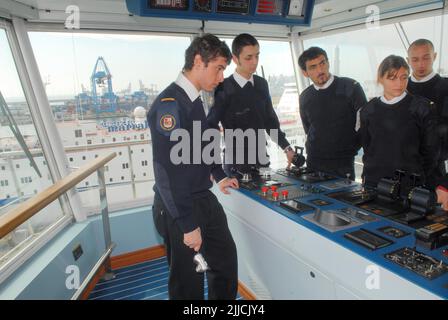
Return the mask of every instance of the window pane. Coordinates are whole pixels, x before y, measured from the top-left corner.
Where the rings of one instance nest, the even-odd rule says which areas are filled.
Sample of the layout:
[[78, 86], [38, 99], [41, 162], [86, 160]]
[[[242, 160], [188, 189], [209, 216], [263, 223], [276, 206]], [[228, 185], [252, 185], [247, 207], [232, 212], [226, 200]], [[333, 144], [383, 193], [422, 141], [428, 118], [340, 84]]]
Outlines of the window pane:
[[[11, 52], [5, 30], [0, 28], [0, 88], [0, 216], [13, 209], [19, 204], [53, 184], [52, 178], [49, 172], [33, 122], [27, 102], [24, 95]], [[0, 267], [14, 256], [30, 242], [35, 239], [63, 216], [63, 211], [59, 202], [55, 201], [8, 235], [0, 240]]]
[[[281, 129], [286, 135], [292, 147], [297, 146], [304, 146], [304, 133], [301, 125], [299, 113], [298, 94], [296, 81], [290, 46], [289, 42], [279, 41], [260, 41], [261, 50], [258, 74], [263, 76], [268, 82], [273, 105], [279, 119]], [[275, 144], [270, 143], [268, 151], [273, 169], [286, 167], [287, 161], [284, 151]]]
[[312, 46], [318, 46], [327, 51], [330, 63], [330, 69], [333, 74], [340, 76], [352, 78], [360, 82], [369, 100], [381, 94], [381, 88], [376, 84], [378, 66], [384, 58], [392, 54], [399, 55], [405, 57], [406, 51], [393, 25], [385, 25], [378, 29], [364, 29], [313, 39], [305, 40], [304, 45], [306, 49]]
[[[46, 91], [52, 107], [55, 121], [64, 145], [70, 166], [79, 167], [89, 163], [96, 157], [116, 152], [118, 156], [108, 164], [109, 170], [105, 172], [108, 200], [111, 205], [152, 197], [153, 176], [151, 143], [145, 113], [140, 124], [133, 116], [135, 108], [140, 107], [147, 110], [158, 93], [175, 80], [183, 66], [185, 50], [190, 43], [190, 39], [185, 37], [142, 35], [112, 34], [31, 32], [29, 34], [41, 75], [46, 82]], [[78, 185], [83, 204], [96, 212], [99, 204], [98, 179], [94, 174]], [[143, 160], [148, 161], [148, 165], [142, 165]]]
[[448, 59], [447, 55], [442, 53], [446, 53], [448, 49], [448, 43], [446, 26], [448, 26], [448, 14], [443, 16], [437, 16], [403, 22], [402, 25], [411, 43], [416, 40], [422, 38], [431, 40], [435, 47], [436, 52], [438, 52], [438, 57], [435, 62], [434, 69], [437, 72], [445, 76], [448, 76]]
[[443, 23], [441, 27], [441, 29], [442, 35], [441, 33], [442, 42], [441, 49], [438, 50], [438, 56], [441, 62], [440, 73], [446, 77], [448, 77], [448, 55], [446, 54], [448, 51], [448, 30], [447, 32], [448, 26], [448, 14], [444, 15]]

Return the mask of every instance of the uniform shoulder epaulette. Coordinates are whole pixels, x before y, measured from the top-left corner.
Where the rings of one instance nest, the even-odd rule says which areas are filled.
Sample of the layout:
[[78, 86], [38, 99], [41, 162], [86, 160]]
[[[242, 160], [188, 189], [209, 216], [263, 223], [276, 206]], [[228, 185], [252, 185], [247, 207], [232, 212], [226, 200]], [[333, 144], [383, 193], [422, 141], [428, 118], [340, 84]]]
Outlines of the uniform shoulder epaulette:
[[306, 104], [307, 102], [307, 101], [312, 93], [312, 89], [313, 87], [312, 85], [308, 87], [300, 94], [299, 98], [302, 102]]
[[350, 99], [355, 91], [355, 89], [358, 84], [359, 83], [355, 80], [347, 77], [338, 77], [337, 79], [339, 80], [337, 84], [336, 90], [336, 94], [345, 96], [346, 97]]
[[414, 100], [413, 100], [416, 106], [422, 106], [431, 110], [434, 110], [436, 106], [436, 104], [428, 98], [419, 96], [414, 96]]
[[161, 98], [160, 101], [163, 102], [169, 102], [176, 101], [176, 100], [175, 98], [171, 98], [167, 97], [168, 98]]
[[177, 100], [171, 96], [167, 95], [164, 97], [158, 97], [154, 105], [151, 109], [151, 115], [155, 117], [154, 124], [156, 130], [161, 134], [165, 136], [169, 136], [171, 132], [175, 129], [180, 127], [180, 120], [178, 104]]
[[355, 85], [359, 83], [358, 81], [352, 78], [346, 77], [337, 77], [347, 84], [350, 84]]
[[312, 91], [313, 85], [308, 86], [305, 90], [302, 91], [301, 95], [304, 96], [308, 94], [308, 93]]

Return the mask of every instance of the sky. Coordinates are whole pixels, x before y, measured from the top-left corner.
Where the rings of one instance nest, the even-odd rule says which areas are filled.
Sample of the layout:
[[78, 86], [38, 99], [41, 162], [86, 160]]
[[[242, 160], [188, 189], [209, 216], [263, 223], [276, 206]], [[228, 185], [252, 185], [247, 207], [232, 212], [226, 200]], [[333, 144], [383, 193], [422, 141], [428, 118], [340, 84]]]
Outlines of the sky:
[[[42, 78], [47, 84], [47, 93], [50, 98], [73, 96], [81, 91], [81, 83], [90, 91], [90, 78], [96, 61], [99, 56], [103, 56], [112, 75], [113, 88], [115, 92], [125, 89], [131, 81], [132, 91], [139, 90], [139, 79], [149, 88], [154, 83], [160, 91], [175, 79], [183, 66], [184, 52], [190, 42], [189, 37], [142, 35], [78, 33], [60, 33], [30, 32], [29, 36]], [[320, 46], [327, 50], [331, 61], [334, 68], [336, 47], [339, 48], [340, 74], [362, 81], [374, 80], [377, 67], [383, 58], [390, 54], [405, 55], [405, 51], [394, 26], [382, 26], [380, 30], [370, 30], [364, 29], [347, 33], [343, 33], [305, 41], [305, 48], [314, 45]], [[260, 41], [261, 47], [260, 63], [264, 68], [266, 77], [274, 75], [294, 76], [292, 59], [289, 44], [285, 42], [269, 41]], [[0, 29], [0, 90], [6, 98], [22, 97], [23, 94], [6, 37], [5, 31]], [[404, 22], [403, 26], [407, 33], [410, 41], [423, 37], [433, 40], [436, 48], [440, 48], [441, 38], [441, 17], [431, 17], [419, 20]], [[442, 55], [442, 66], [448, 73], [448, 57]], [[226, 69], [225, 76], [230, 75], [234, 70], [233, 64]], [[445, 40], [442, 51], [448, 52], [448, 41]], [[232, 40], [223, 38], [230, 46]]]
[[[90, 80], [96, 61], [99, 56], [103, 57], [112, 75], [113, 89], [116, 92], [127, 88], [130, 81], [133, 91], [139, 89], [139, 80], [143, 80], [144, 86], [149, 87], [154, 83], [160, 91], [175, 80], [184, 63], [184, 53], [190, 42], [188, 37], [140, 35], [81, 34], [30, 32], [30, 38], [38, 66], [43, 80], [49, 83], [46, 88], [49, 97], [66, 96], [72, 96], [81, 91], [81, 84], [90, 91], [91, 86]], [[266, 75], [294, 75], [289, 46], [286, 42], [268, 41], [262, 41], [261, 63], [264, 67]], [[10, 81], [11, 77], [17, 77], [10, 52], [2, 49], [4, 59], [0, 63], [0, 67], [4, 72], [0, 79], [0, 86], [6, 97], [15, 97], [21, 95], [21, 89], [18, 81]], [[5, 33], [0, 31], [0, 48], [7, 48]], [[226, 69], [226, 75], [230, 75], [236, 67], [232, 64]], [[225, 39], [230, 47], [232, 39]], [[276, 61], [289, 61], [280, 65]]]

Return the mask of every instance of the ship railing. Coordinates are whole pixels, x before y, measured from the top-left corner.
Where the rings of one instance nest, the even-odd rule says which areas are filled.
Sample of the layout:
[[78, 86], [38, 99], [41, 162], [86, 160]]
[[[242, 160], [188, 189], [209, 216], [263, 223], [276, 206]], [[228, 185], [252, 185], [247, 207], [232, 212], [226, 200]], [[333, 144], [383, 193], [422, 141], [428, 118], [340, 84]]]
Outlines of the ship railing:
[[0, 216], [0, 240], [22, 224], [27, 221], [44, 208], [50, 204], [90, 175], [97, 171], [99, 186], [99, 190], [105, 245], [105, 251], [72, 297], [73, 301], [79, 298], [99, 269], [104, 265], [105, 271], [104, 279], [109, 279], [114, 277], [111, 267], [110, 256], [115, 245], [111, 240], [109, 213], [106, 192], [106, 187], [104, 173], [105, 169], [105, 165], [118, 155], [114, 152], [106, 156], [99, 157], [90, 163], [74, 171], [54, 184], [16, 207], [10, 211]]

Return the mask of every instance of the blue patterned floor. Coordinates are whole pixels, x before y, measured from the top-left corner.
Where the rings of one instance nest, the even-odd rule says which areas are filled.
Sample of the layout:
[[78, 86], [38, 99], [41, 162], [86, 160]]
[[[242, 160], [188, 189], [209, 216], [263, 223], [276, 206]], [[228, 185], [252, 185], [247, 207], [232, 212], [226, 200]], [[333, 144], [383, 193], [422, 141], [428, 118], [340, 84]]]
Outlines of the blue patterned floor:
[[[162, 257], [157, 259], [127, 267], [114, 270], [116, 277], [108, 281], [100, 280], [88, 297], [89, 300], [168, 300], [168, 266], [166, 257]], [[207, 283], [205, 280], [205, 298], [208, 299], [208, 290]], [[238, 294], [238, 300], [243, 299]]]

